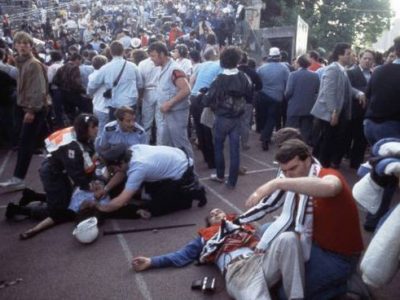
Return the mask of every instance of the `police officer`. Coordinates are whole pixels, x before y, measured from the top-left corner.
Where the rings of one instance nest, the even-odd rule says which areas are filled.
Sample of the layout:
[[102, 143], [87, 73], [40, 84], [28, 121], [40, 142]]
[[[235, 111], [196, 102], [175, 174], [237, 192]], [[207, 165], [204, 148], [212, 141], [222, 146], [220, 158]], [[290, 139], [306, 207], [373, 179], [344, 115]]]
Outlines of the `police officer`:
[[11, 217], [16, 214], [27, 215], [33, 218], [43, 220], [34, 227], [26, 231], [20, 235], [20, 239], [27, 239], [48, 228], [59, 223], [71, 220], [75, 217], [75, 213], [68, 208], [74, 187], [79, 187], [82, 191], [87, 191], [91, 190], [90, 182], [95, 169], [95, 164], [92, 159], [94, 152], [93, 141], [97, 135], [98, 125], [98, 119], [94, 116], [90, 114], [81, 114], [75, 119], [73, 127], [65, 128], [54, 133], [45, 140], [46, 148], [48, 152], [48, 156], [43, 162], [39, 171], [41, 180], [47, 197], [47, 206], [44, 206], [32, 208], [19, 206], [10, 203], [7, 208], [6, 216]]
[[145, 192], [150, 195], [151, 200], [146, 207], [153, 216], [161, 215], [178, 210], [190, 208], [193, 200], [199, 200], [198, 207], [204, 206], [207, 202], [204, 188], [199, 184], [198, 179], [193, 170], [193, 161], [182, 149], [166, 146], [154, 146], [139, 144], [127, 148], [122, 145], [118, 145], [108, 152], [103, 154], [103, 158], [106, 162], [110, 171], [115, 174], [105, 187], [105, 192], [113, 189], [120, 184], [127, 178], [123, 191], [108, 204], [96, 208], [102, 212], [113, 212], [125, 206], [133, 196], [138, 191], [144, 186]]
[[115, 113], [116, 121], [113, 121], [106, 124], [104, 129], [96, 139], [95, 144], [96, 151], [100, 154], [110, 150], [116, 145], [122, 144], [127, 147], [138, 144], [146, 144], [146, 135], [143, 128], [139, 124], [134, 121], [136, 120], [135, 111], [131, 108], [126, 106], [122, 106], [121, 108], [116, 109]]

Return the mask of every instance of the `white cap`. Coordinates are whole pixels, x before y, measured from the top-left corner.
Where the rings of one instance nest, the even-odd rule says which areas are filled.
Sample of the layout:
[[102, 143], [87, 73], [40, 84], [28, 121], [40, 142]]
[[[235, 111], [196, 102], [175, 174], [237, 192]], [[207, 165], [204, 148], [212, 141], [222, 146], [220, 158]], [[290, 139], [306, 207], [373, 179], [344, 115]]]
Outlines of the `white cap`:
[[136, 48], [135, 49], [140, 47], [141, 45], [141, 41], [140, 39], [135, 37], [136, 38], [132, 38], [131, 40], [131, 44], [132, 48]]
[[269, 50], [269, 56], [272, 57], [280, 56], [280, 49], [276, 47], [271, 47]]
[[98, 236], [99, 232], [99, 230], [97, 226], [98, 221], [96, 217], [91, 217], [79, 223], [74, 230], [72, 234], [80, 242], [86, 244], [93, 243], [91, 242], [95, 241]]

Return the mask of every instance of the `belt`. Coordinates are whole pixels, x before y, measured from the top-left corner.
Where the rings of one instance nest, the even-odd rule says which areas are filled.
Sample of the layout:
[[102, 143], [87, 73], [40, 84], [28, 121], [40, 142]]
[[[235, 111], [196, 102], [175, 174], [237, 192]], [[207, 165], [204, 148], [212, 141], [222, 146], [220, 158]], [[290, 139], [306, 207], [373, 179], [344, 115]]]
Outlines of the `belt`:
[[252, 256], [254, 254], [252, 253], [245, 253], [247, 254], [242, 254], [237, 256], [230, 261], [226, 266], [223, 271], [223, 276], [225, 276], [228, 268], [231, 264], [232, 265], [237, 262], [248, 258]]

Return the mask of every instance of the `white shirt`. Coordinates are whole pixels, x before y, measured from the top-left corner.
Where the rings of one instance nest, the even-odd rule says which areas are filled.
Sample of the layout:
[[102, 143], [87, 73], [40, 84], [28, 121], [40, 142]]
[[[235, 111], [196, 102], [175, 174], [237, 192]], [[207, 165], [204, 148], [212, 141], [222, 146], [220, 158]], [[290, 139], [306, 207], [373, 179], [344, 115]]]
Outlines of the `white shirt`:
[[176, 60], [176, 62], [179, 66], [184, 71], [187, 76], [191, 76], [193, 69], [192, 64], [190, 60], [186, 58], [180, 58]]
[[51, 84], [58, 69], [63, 66], [63, 65], [62, 61], [56, 61], [48, 67], [47, 72], [48, 78], [48, 82]]
[[[107, 106], [107, 101], [109, 101], [104, 98], [103, 94], [106, 90], [106, 86], [102, 84], [95, 92], [94, 91], [92, 103], [93, 101], [93, 110], [95, 111], [99, 111], [104, 113], [108, 113], [109, 112], [109, 108]], [[88, 78], [89, 80], [88, 87], [90, 83], [97, 75], [95, 74], [98, 74], [99, 70], [95, 70], [94, 72], [90, 74]]]
[[157, 80], [159, 71], [160, 73], [161, 67], [154, 66], [154, 62], [150, 59], [152, 58], [147, 58], [139, 63], [138, 68], [140, 74], [142, 79], [144, 88], [147, 89], [154, 89], [157, 85]]

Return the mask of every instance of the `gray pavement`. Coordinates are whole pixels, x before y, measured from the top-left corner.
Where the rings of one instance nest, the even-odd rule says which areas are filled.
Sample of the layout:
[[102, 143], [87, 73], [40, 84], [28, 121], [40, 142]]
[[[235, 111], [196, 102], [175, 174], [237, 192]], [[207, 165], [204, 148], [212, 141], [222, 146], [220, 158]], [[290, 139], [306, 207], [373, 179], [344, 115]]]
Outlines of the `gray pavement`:
[[[267, 152], [262, 152], [256, 134], [251, 134], [252, 148], [241, 155], [241, 164], [249, 170], [245, 176], [240, 176], [236, 190], [230, 190], [219, 184], [208, 180], [211, 171], [202, 160], [200, 152], [196, 151], [196, 168], [200, 178], [206, 188], [209, 201], [207, 207], [197, 208], [195, 204], [192, 209], [149, 220], [107, 220], [100, 230], [109, 229], [138, 228], [177, 224], [196, 223], [196, 226], [159, 231], [102, 236], [92, 245], [80, 245], [71, 235], [74, 225], [70, 223], [61, 225], [45, 232], [30, 240], [22, 241], [18, 240], [18, 234], [35, 224], [29, 220], [9, 222], [4, 219], [5, 206], [11, 201], [17, 202], [21, 196], [20, 192], [0, 194], [0, 280], [11, 280], [22, 278], [22, 282], [0, 290], [0, 299], [37, 299], [41, 300], [64, 299], [192, 299], [229, 299], [224, 287], [223, 279], [216, 267], [191, 265], [177, 270], [173, 268], [152, 270], [137, 274], [130, 269], [131, 256], [142, 255], [152, 256], [174, 251], [196, 236], [196, 230], [204, 225], [204, 217], [211, 208], [220, 207], [228, 211], [239, 212], [245, 209], [244, 201], [255, 188], [275, 176], [277, 168], [273, 163], [273, 149]], [[212, 295], [205, 295], [198, 291], [192, 291], [190, 287], [193, 280], [199, 279], [205, 276], [215, 276], [217, 280], [217, 292]], [[16, 152], [0, 151], [0, 181], [12, 176], [16, 156]], [[400, 299], [400, 276], [398, 275], [389, 286], [372, 292], [376, 299]], [[34, 156], [27, 179], [28, 187], [43, 191], [37, 171], [44, 157]], [[346, 161], [341, 170], [351, 184], [356, 180], [355, 172], [347, 168]], [[370, 234], [363, 233], [366, 244], [370, 239]], [[261, 221], [271, 220], [273, 216], [269, 216]]]

